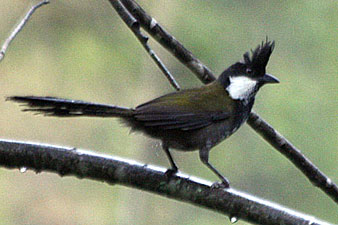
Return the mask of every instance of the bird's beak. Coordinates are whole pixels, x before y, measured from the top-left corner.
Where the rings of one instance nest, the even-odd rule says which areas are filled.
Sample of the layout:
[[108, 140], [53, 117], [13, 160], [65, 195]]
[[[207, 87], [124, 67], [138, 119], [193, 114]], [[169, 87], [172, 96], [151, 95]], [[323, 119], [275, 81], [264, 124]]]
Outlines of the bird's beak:
[[269, 74], [265, 74], [261, 79], [261, 80], [264, 84], [269, 83], [279, 83], [280, 81], [275, 77]]

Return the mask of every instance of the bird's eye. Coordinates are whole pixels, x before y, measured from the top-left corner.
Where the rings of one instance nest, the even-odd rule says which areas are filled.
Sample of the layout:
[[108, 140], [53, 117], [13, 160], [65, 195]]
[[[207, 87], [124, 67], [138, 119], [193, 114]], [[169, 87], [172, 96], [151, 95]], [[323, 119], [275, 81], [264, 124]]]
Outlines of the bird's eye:
[[252, 74], [253, 73], [252, 69], [248, 68], [246, 70], [247, 75], [248, 74]]

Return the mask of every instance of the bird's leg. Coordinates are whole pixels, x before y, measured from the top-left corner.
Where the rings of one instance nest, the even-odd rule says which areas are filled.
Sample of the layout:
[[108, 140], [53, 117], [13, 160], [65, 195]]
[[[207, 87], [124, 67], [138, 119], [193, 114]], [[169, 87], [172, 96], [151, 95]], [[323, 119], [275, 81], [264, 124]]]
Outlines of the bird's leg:
[[169, 177], [176, 173], [178, 170], [178, 168], [175, 163], [169, 151], [169, 148], [167, 146], [163, 146], [163, 149], [166, 154], [167, 157], [170, 163], [171, 167], [171, 168], [166, 171], [166, 175], [170, 176]]
[[209, 163], [209, 148], [201, 148], [199, 152], [200, 160], [211, 170], [220, 178], [222, 182], [221, 184], [217, 183], [213, 184], [212, 187], [223, 188], [229, 188], [230, 186], [230, 184], [227, 178], [225, 178], [222, 174], [218, 172], [216, 168]]

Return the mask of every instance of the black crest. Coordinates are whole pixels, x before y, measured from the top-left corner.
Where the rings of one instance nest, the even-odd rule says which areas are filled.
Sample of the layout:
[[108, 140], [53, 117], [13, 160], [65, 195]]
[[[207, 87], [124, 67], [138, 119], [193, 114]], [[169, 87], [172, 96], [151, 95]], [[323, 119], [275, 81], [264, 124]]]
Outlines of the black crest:
[[244, 59], [244, 63], [248, 66], [253, 70], [257, 72], [259, 71], [259, 74], [265, 75], [265, 69], [275, 45], [275, 42], [266, 40], [266, 43], [262, 42], [262, 44], [258, 46], [255, 50], [251, 50], [252, 55], [250, 59], [250, 57], [249, 52], [247, 52], [243, 55]]

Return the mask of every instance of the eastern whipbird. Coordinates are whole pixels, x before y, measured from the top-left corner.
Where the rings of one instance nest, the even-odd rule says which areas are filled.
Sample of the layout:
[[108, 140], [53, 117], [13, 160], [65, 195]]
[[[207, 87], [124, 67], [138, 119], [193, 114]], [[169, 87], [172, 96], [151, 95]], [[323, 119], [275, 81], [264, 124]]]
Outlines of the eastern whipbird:
[[269, 83], [279, 83], [278, 79], [266, 73], [266, 67], [274, 47], [274, 42], [267, 41], [259, 46], [249, 54], [248, 52], [243, 55], [243, 59], [227, 68], [214, 82], [201, 87], [179, 91], [159, 97], [133, 108], [127, 108], [113, 105], [99, 104], [82, 101], [50, 97], [28, 96], [13, 96], [6, 99], [13, 101], [24, 103], [26, 107], [22, 111], [28, 111], [56, 117], [118, 117], [134, 131], [138, 131], [161, 141], [163, 149], [167, 156], [171, 165], [168, 174], [176, 173], [178, 169], [169, 151], [170, 148], [185, 151], [199, 150], [200, 160], [222, 180], [222, 187], [229, 187], [229, 181], [209, 163], [209, 151], [216, 145], [231, 135], [247, 120], [253, 106], [256, 94], [263, 85]]

